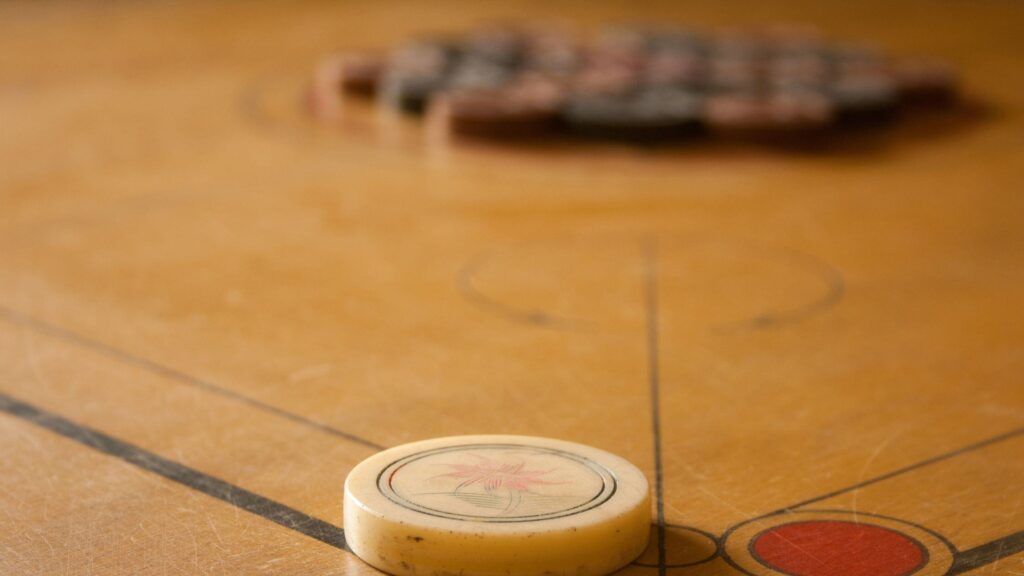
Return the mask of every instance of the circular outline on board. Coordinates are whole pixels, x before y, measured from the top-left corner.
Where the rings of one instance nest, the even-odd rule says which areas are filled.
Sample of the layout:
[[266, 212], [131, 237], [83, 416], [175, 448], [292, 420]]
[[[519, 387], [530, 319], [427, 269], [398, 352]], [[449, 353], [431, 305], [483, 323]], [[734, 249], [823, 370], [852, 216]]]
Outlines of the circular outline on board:
[[[669, 244], [684, 241], [687, 248], [709, 244], [728, 244], [741, 245], [762, 253], [780, 255], [798, 267], [809, 271], [823, 281], [825, 288], [820, 295], [804, 303], [786, 310], [762, 313], [746, 318], [715, 323], [708, 326], [710, 330], [727, 331], [740, 329], [761, 330], [797, 322], [816, 316], [838, 305], [846, 295], [846, 283], [844, 275], [838, 267], [815, 255], [786, 245], [763, 242], [740, 236], [702, 233], [650, 235], [641, 234], [603, 235], [583, 239], [589, 243], [616, 240], [637, 243], [640, 248], [652, 243]], [[580, 241], [581, 238], [555, 236], [545, 238], [516, 241], [496, 245], [477, 253], [464, 262], [456, 274], [456, 287], [462, 297], [472, 305], [516, 322], [557, 330], [574, 330], [592, 328], [596, 321], [591, 318], [582, 318], [552, 314], [541, 308], [522, 307], [494, 298], [474, 284], [475, 279], [497, 254], [534, 246], [549, 246]]]
[[797, 520], [773, 525], [762, 530], [749, 539], [747, 546], [748, 553], [758, 562], [771, 570], [790, 576], [796, 576], [791, 573], [785, 571], [762, 558], [755, 548], [758, 540], [763, 536], [771, 531], [782, 527], [803, 524], [820, 523], [843, 524], [854, 524], [869, 526], [895, 534], [909, 540], [921, 552], [921, 561], [908, 572], [904, 573], [898, 576], [910, 576], [918, 572], [931, 562], [931, 554], [928, 548], [916, 538], [889, 527], [870, 522], [855, 522], [833, 519], [813, 519]]
[[[668, 569], [682, 568], [694, 566], [709, 562], [720, 556], [721, 550], [721, 541], [711, 533], [694, 527], [676, 524], [666, 523], [664, 527], [688, 531], [698, 534], [707, 538], [714, 544], [714, 549], [707, 557], [694, 561], [685, 563], [671, 564], [666, 563], [664, 567]], [[632, 565], [648, 568], [660, 568], [660, 564], [651, 564], [634, 561]], [[656, 529], [658, 524], [652, 524]]]
[[[384, 467], [377, 476], [376, 485], [380, 493], [391, 502], [404, 508], [427, 515], [459, 521], [493, 523], [510, 523], [533, 522], [562, 518], [582, 513], [600, 506], [612, 498], [617, 492], [617, 479], [614, 473], [602, 465], [581, 455], [549, 447], [507, 443], [489, 443], [485, 444], [466, 444], [436, 448], [404, 456]], [[590, 469], [602, 480], [601, 490], [587, 501], [567, 509], [552, 513], [504, 518], [485, 516], [458, 515], [416, 504], [404, 498], [391, 487], [391, 478], [402, 466], [425, 457], [440, 453], [468, 449], [503, 448], [514, 448], [537, 452], [543, 452], [572, 460]], [[387, 482], [383, 481], [387, 474]]]
[[[755, 536], [775, 527], [793, 523], [793, 521], [775, 522], [779, 519], [791, 520], [793, 515], [819, 515], [821, 520], [835, 520], [841, 522], [850, 522], [850, 517], [856, 518], [863, 517], [877, 520], [866, 523], [898, 532], [923, 546], [926, 552], [926, 562], [907, 575], [916, 574], [940, 562], [938, 574], [947, 574], [952, 566], [958, 552], [957, 548], [943, 535], [927, 527], [895, 517], [879, 514], [839, 509], [800, 509], [798, 510], [785, 510], [756, 517], [736, 524], [725, 531], [720, 540], [720, 556], [733, 568], [749, 576], [763, 576], [767, 574], [786, 576], [785, 573], [764, 564], [760, 564], [767, 572], [753, 572], [741, 565], [729, 554], [729, 539], [745, 527], [756, 522], [768, 520], [773, 521], [772, 525], [756, 532]], [[902, 532], [894, 527], [876, 522], [881, 520], [903, 528], [908, 528], [934, 538], [938, 543], [932, 548], [920, 538]], [[749, 538], [742, 549], [748, 553], [754, 538]], [[755, 562], [761, 563], [755, 556], [751, 555]], [[942, 558], [937, 558], [937, 551]]]

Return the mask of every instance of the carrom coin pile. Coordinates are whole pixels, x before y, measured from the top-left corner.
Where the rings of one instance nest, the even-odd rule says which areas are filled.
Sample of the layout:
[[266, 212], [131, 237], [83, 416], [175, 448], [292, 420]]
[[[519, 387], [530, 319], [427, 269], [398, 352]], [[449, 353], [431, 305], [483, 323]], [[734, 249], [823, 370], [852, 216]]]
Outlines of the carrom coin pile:
[[894, 58], [871, 45], [831, 42], [814, 30], [779, 27], [758, 32], [723, 32], [707, 35], [669, 27], [619, 27], [606, 29], [587, 44], [562, 31], [540, 28], [488, 27], [457, 37], [419, 38], [399, 46], [389, 53], [343, 53], [326, 58], [317, 66], [312, 93], [314, 103], [340, 97], [375, 98], [379, 105], [413, 115], [425, 115], [428, 125], [439, 126], [453, 134], [492, 138], [539, 138], [556, 134], [646, 142], [700, 137], [751, 140], [777, 144], [816, 143], [823, 137], [856, 127], [881, 125], [913, 109], [951, 105], [957, 101], [957, 78], [952, 66], [939, 60]]

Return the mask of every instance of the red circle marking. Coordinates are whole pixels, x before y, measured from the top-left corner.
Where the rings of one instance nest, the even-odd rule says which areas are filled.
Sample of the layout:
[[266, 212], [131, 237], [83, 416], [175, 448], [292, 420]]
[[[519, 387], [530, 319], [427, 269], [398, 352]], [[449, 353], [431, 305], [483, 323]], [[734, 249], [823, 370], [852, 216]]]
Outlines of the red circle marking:
[[773, 569], [791, 576], [904, 576], [915, 573], [927, 563], [928, 555], [923, 545], [908, 536], [894, 530], [874, 525], [845, 521], [821, 520], [789, 523], [771, 528], [756, 535], [750, 545], [750, 550], [758, 561]]

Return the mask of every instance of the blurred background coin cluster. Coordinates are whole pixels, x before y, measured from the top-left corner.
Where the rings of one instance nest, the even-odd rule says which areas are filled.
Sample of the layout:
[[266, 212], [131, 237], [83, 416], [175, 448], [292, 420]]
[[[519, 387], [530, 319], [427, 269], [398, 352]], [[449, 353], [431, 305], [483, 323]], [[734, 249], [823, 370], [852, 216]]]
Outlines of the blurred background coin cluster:
[[412, 115], [424, 115], [427, 122], [453, 134], [489, 138], [539, 138], [554, 135], [646, 142], [676, 141], [697, 138], [741, 139], [783, 145], [814, 144], [841, 131], [868, 126], [883, 126], [898, 116], [920, 109], [955, 105], [959, 92], [956, 72], [947, 62], [931, 59], [894, 57], [873, 45], [828, 40], [816, 29], [781, 26], [758, 31], [730, 31], [711, 34], [664, 26], [607, 27], [587, 42], [564, 30], [540, 27], [488, 26], [457, 36], [412, 39], [387, 53], [351, 52], [330, 55], [318, 64], [313, 82], [312, 103], [338, 98], [374, 98], [381, 105]]

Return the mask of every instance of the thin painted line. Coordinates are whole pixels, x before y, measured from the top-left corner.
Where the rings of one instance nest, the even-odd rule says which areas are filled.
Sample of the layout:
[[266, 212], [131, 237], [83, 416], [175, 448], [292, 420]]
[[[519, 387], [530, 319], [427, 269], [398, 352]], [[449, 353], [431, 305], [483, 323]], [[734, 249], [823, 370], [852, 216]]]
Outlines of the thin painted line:
[[1024, 434], [1024, 427], [1017, 429], [958, 448], [897, 469], [892, 471], [831, 492], [808, 499], [765, 514], [759, 517], [769, 516], [811, 504], [868, 486], [911, 471], [947, 460], [963, 454], [983, 448], [1015, 437]]
[[344, 529], [218, 478], [211, 476], [99, 431], [76, 423], [55, 414], [0, 393], [0, 410], [6, 413], [142, 469], [222, 501], [230, 505], [337, 548], [345, 549]]
[[384, 450], [384, 446], [310, 418], [285, 410], [172, 368], [65, 329], [4, 307], [0, 307], [0, 316], [12, 323], [41, 332], [102, 354], [128, 364], [136, 366], [195, 388], [240, 402], [260, 410], [322, 432], [377, 450]]
[[490, 297], [483, 293], [474, 283], [474, 279], [492, 255], [492, 253], [485, 253], [476, 256], [464, 265], [457, 274], [457, 286], [462, 296], [468, 301], [478, 307], [513, 321], [541, 327], [570, 330], [577, 330], [585, 328], [588, 323], [583, 320], [552, 315], [539, 308], [533, 309], [521, 309]]
[[955, 575], [979, 568], [1020, 552], [1024, 552], [1024, 530], [964, 551], [957, 553], [953, 564], [947, 574]]
[[644, 244], [645, 280], [645, 297], [647, 345], [647, 362], [651, 407], [651, 421], [653, 437], [655, 480], [655, 497], [658, 555], [658, 576], [665, 576], [667, 568], [665, 537], [665, 527], [663, 473], [661, 430], [660, 399], [659, 345], [657, 291], [657, 252], [655, 242], [651, 240]]

